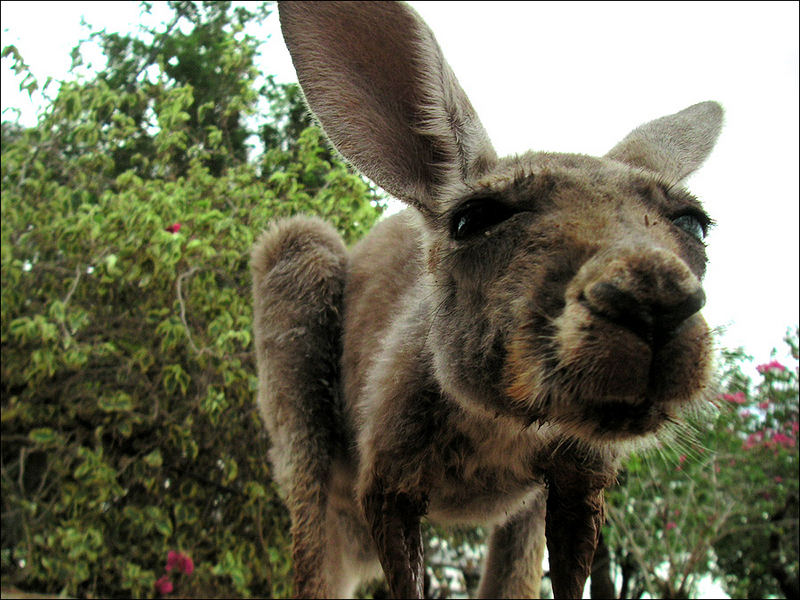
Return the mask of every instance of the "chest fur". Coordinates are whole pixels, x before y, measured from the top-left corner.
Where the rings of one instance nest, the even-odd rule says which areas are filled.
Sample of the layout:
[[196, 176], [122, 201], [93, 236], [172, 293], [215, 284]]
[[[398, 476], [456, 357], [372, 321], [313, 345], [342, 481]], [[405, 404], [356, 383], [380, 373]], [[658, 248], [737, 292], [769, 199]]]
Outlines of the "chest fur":
[[544, 473], [542, 469], [542, 450], [547, 440], [547, 432], [520, 428], [516, 423], [499, 420], [493, 423], [475, 423], [461, 416], [452, 419], [449, 433], [432, 449], [427, 462], [430, 478], [438, 483], [430, 489], [429, 515], [433, 521], [447, 523], [476, 523], [491, 524], [501, 522], [520, 508], [528, 496], [544, 487]]

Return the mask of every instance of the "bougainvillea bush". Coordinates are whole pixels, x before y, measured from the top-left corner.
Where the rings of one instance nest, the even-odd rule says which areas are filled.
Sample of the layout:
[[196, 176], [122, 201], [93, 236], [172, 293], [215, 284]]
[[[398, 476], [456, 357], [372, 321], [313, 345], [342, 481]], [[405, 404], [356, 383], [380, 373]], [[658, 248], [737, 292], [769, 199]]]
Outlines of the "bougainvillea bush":
[[[275, 217], [304, 211], [325, 216], [352, 242], [373, 224], [381, 212], [377, 196], [362, 179], [335, 160], [305, 116], [295, 87], [275, 85], [253, 66], [259, 42], [245, 33], [245, 27], [266, 17], [263, 7], [253, 12], [223, 2], [200, 4], [171, 2], [173, 21], [130, 36], [101, 32], [93, 34], [106, 52], [107, 66], [89, 78], [61, 83], [37, 126], [28, 129], [4, 121], [2, 133], [2, 563], [3, 584], [36, 591], [91, 597], [214, 596], [283, 596], [290, 595], [287, 516], [271, 482], [266, 455], [268, 443], [254, 405], [255, 371], [252, 356], [249, 250], [255, 236]], [[29, 87], [32, 78], [16, 48], [3, 49]], [[270, 112], [256, 110], [267, 102]]]
[[798, 431], [800, 424], [798, 401], [798, 334], [796, 330], [785, 338], [790, 347], [792, 360], [781, 362], [774, 359], [756, 366], [760, 381], [753, 387], [744, 377], [733, 378], [728, 392], [721, 397], [730, 407], [731, 416], [720, 424], [726, 428], [720, 436], [722, 448], [719, 467], [730, 498], [736, 502], [737, 510], [732, 511], [730, 527], [714, 539], [715, 570], [731, 597], [763, 597], [776, 596], [795, 598], [800, 596], [798, 553], [800, 539], [798, 524], [800, 509], [798, 482], [800, 463], [798, 459]]

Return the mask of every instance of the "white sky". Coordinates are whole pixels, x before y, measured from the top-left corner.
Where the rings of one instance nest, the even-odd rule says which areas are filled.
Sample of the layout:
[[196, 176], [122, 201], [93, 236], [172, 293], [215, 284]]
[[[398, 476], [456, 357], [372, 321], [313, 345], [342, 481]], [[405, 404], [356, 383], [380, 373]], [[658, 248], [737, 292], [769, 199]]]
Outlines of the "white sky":
[[[744, 2], [629, 2], [544, 3], [494, 2], [411, 2], [434, 31], [447, 58], [477, 110], [499, 154], [520, 153], [529, 149], [602, 155], [638, 124], [677, 111], [702, 100], [718, 100], [726, 109], [726, 126], [711, 157], [688, 185], [718, 224], [708, 238], [710, 263], [706, 283], [706, 318], [712, 326], [728, 326], [720, 343], [729, 347], [741, 345], [763, 363], [774, 346], [781, 346], [786, 328], [798, 323], [798, 177], [798, 20], [798, 3]], [[84, 32], [79, 26], [81, 14], [97, 27], [126, 31], [140, 20], [136, 2], [2, 2], [2, 46], [14, 42], [42, 84], [46, 76], [64, 77], [70, 61], [68, 53]], [[273, 15], [268, 30], [274, 38], [262, 49], [263, 70], [287, 82], [295, 77]], [[26, 103], [10, 70], [10, 60], [2, 61], [2, 108]]]

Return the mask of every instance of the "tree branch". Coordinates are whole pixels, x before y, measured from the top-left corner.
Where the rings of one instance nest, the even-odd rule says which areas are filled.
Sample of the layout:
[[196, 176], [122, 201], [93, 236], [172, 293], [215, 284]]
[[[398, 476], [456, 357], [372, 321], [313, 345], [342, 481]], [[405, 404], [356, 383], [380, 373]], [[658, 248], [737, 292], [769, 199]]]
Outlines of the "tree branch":
[[176, 283], [177, 294], [180, 307], [180, 317], [186, 333], [189, 344], [193, 351], [199, 356], [205, 353], [210, 353], [210, 350], [206, 347], [200, 350], [194, 342], [186, 318], [186, 308], [182, 293], [182, 281], [187, 278], [190, 277], [199, 270], [199, 267], [195, 266], [188, 271], [181, 273], [178, 277]]

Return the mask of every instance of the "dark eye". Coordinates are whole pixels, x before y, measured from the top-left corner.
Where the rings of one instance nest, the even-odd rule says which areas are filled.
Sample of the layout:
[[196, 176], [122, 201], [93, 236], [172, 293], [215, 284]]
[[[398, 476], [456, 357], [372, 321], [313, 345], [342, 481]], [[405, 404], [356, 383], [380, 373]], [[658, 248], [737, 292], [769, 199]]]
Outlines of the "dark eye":
[[513, 209], [500, 202], [490, 199], [471, 200], [455, 212], [451, 224], [451, 235], [454, 240], [463, 240], [487, 231], [494, 226], [506, 220], [516, 213]]
[[673, 219], [672, 220], [673, 224], [695, 238], [701, 241], [705, 238], [707, 228], [709, 223], [706, 217], [693, 214], [684, 214]]

